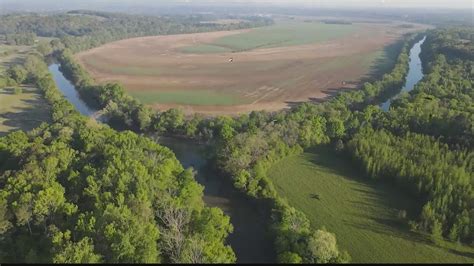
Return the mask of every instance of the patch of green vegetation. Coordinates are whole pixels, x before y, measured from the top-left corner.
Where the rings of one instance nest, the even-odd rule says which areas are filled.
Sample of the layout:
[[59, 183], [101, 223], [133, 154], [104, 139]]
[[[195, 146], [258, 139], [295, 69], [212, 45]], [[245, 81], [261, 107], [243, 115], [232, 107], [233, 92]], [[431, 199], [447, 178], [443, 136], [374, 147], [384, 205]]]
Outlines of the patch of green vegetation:
[[169, 104], [171, 103], [176, 104], [199, 105], [214, 105], [218, 106], [244, 104], [249, 102], [244, 99], [233, 95], [214, 92], [213, 91], [203, 90], [190, 91], [186, 90], [180, 90], [176, 91], [129, 91], [130, 94], [138, 99], [145, 104], [149, 104], [164, 103]]
[[212, 44], [202, 44], [194, 46], [189, 46], [184, 48], [183, 47], [181, 51], [187, 53], [205, 54], [208, 53], [223, 53], [232, 52], [232, 49], [229, 47], [225, 47]]
[[[25, 45], [12, 45], [0, 44], [0, 76], [4, 73], [5, 70], [13, 65], [22, 64], [25, 59], [30, 52], [32, 52], [36, 45], [29, 46]], [[36, 38], [41, 42], [49, 42], [55, 38], [39, 37]]]
[[366, 58], [368, 66], [371, 68], [371, 76], [375, 78], [379, 78], [384, 74], [391, 71], [395, 66], [397, 58], [401, 51], [403, 45], [403, 41], [401, 40], [385, 47], [383, 49], [376, 52]]
[[[331, 71], [340, 69], [348, 64], [352, 64], [356, 63], [359, 68], [366, 69], [371, 69], [372, 71], [377, 70], [377, 72], [384, 73], [388, 72], [394, 66], [396, 59], [396, 55], [390, 54], [384, 50], [372, 51], [374, 52], [356, 54], [347, 56], [340, 56], [330, 60], [327, 62], [319, 66], [319, 70]], [[384, 71], [380, 70], [383, 69]]]
[[8, 132], [20, 129], [27, 131], [39, 126], [43, 122], [48, 122], [49, 118], [50, 110], [49, 106], [36, 88], [26, 87], [22, 87], [22, 91], [16, 94], [14, 88], [6, 88], [0, 89], [0, 137], [8, 133]]
[[162, 74], [162, 70], [158, 68], [131, 66], [121, 66], [113, 64], [109, 64], [100, 60], [93, 58], [87, 58], [86, 63], [90, 65], [99, 70], [105, 71], [108, 73], [115, 74], [132, 75], [153, 76]]
[[419, 234], [411, 233], [406, 225], [406, 221], [402, 221], [397, 217], [400, 210], [406, 210], [409, 218], [414, 215], [419, 207], [415, 200], [411, 199], [401, 190], [387, 184], [376, 183], [361, 175], [345, 160], [333, 153], [330, 149], [321, 147], [303, 154], [286, 158], [270, 169], [269, 174], [278, 192], [289, 201], [290, 205], [304, 212], [310, 220], [313, 227], [318, 228], [324, 226], [330, 231], [335, 233], [341, 249], [348, 250], [352, 258], [352, 262], [404, 262], [408, 263], [421, 262], [471, 262], [474, 254], [474, 249], [464, 246], [445, 242], [443, 248], [432, 245], [427, 239]]
[[30, 50], [30, 47], [26, 46], [18, 46], [4, 45], [0, 45], [0, 74], [4, 73], [5, 70], [13, 64], [17, 64], [22, 62], [26, 55]]
[[281, 22], [271, 26], [253, 29], [249, 32], [233, 35], [223, 37], [218, 39], [212, 43], [185, 47], [181, 49], [182, 52], [193, 53], [209, 53], [232, 52], [238, 52], [251, 50], [259, 48], [269, 48], [302, 45], [321, 42], [343, 37], [353, 32], [358, 26], [350, 25], [328, 24], [313, 22], [298, 22], [293, 21], [289, 22]]

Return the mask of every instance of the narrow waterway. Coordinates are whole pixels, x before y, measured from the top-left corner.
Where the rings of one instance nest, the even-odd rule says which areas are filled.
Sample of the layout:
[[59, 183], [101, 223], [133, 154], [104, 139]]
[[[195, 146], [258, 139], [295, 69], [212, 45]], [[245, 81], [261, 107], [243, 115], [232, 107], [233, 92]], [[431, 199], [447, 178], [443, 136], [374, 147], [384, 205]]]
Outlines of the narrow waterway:
[[[230, 182], [227, 177], [219, 175], [208, 165], [207, 154], [209, 148], [205, 145], [186, 140], [170, 138], [159, 138], [157, 142], [171, 149], [175, 154], [177, 158], [185, 168], [192, 167], [197, 171], [196, 178], [197, 182], [204, 186], [204, 195], [203, 200], [208, 206], [221, 208], [225, 214], [229, 215], [234, 229], [232, 234], [230, 234], [227, 240], [236, 254], [238, 263], [270, 263], [275, 261], [275, 255], [273, 249], [273, 241], [269, 234], [267, 225], [270, 214], [266, 213], [267, 209], [259, 205], [254, 201], [245, 197], [242, 193], [236, 190]], [[49, 64], [49, 71], [52, 74], [57, 86], [65, 96], [77, 109], [82, 114], [86, 116], [92, 116], [98, 111], [89, 107], [80, 97], [73, 84], [65, 78], [60, 69], [60, 65], [56, 63]]]
[[60, 64], [53, 63], [48, 66], [49, 71], [52, 75], [55, 82], [57, 86], [65, 96], [67, 100], [71, 102], [82, 115], [88, 116], [92, 116], [96, 111], [91, 108], [80, 98], [79, 94], [72, 83], [66, 79], [60, 70]]
[[410, 58], [409, 65], [409, 70], [406, 79], [405, 85], [399, 93], [380, 105], [380, 106], [384, 111], [388, 111], [390, 107], [393, 100], [397, 98], [400, 94], [404, 92], [408, 92], [414, 89], [415, 85], [423, 78], [423, 74], [422, 63], [420, 58], [421, 48], [422, 45], [426, 39], [426, 35], [423, 39], [418, 42], [410, 49], [409, 58]]
[[220, 208], [228, 215], [234, 228], [234, 232], [228, 237], [228, 242], [232, 247], [237, 257], [237, 262], [242, 263], [267, 263], [276, 261], [273, 249], [273, 241], [268, 231], [268, 221], [270, 214], [265, 212], [268, 208], [259, 205], [253, 200], [247, 198], [240, 192], [235, 189], [227, 177], [218, 175], [208, 163], [207, 156], [210, 147], [206, 145], [180, 139], [168, 138], [162, 138], [158, 139], [158, 143], [171, 149], [175, 154], [177, 158], [185, 168], [192, 167], [197, 171], [196, 179], [200, 184], [204, 186], [204, 195], [203, 199], [208, 206]]

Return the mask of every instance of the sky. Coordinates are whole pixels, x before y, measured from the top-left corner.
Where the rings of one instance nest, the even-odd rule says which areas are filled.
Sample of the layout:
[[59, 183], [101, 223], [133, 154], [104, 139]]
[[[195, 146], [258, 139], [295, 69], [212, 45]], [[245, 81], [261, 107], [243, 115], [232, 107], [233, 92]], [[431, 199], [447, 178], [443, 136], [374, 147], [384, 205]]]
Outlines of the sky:
[[247, 3], [271, 5], [284, 5], [318, 7], [333, 7], [356, 8], [372, 7], [373, 8], [384, 8], [405, 7], [412, 8], [416, 7], [433, 8], [459, 8], [467, 10], [473, 10], [474, 6], [474, 0], [0, 0], [0, 9], [15, 6], [24, 6], [32, 8], [51, 6], [60, 6], [63, 8], [71, 8], [101, 5], [109, 6], [112, 5], [138, 5], [159, 6], [160, 4], [181, 3], [179, 4], [187, 3], [191, 4], [208, 3], [218, 4], [229, 3]]
[[[472, 9], [474, 4], [474, 0], [290, 0], [226, 0], [230, 2], [238, 2], [271, 3], [289, 4], [290, 3], [294, 5], [301, 4], [318, 6], [339, 7], [434, 7], [463, 8]], [[196, 2], [203, 1], [222, 2], [222, 0], [178, 0], [176, 1]]]

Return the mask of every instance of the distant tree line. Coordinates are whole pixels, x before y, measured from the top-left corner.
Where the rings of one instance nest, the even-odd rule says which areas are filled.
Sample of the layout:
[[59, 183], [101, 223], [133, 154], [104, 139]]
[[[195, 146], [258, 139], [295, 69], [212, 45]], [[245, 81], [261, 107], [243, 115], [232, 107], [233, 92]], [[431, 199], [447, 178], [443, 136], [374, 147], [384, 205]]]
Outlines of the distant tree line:
[[201, 21], [206, 21], [217, 18], [215, 16], [195, 15], [153, 16], [136, 15], [80, 10], [64, 13], [45, 15], [32, 13], [28, 14], [13, 14], [0, 16], [0, 34], [8, 36], [15, 36], [14, 40], [27, 41], [31, 36], [52, 37], [59, 38], [64, 46], [75, 52], [93, 48], [105, 43], [128, 38], [144, 36], [202, 32], [240, 29], [269, 25], [274, 22], [269, 18], [257, 16], [241, 16], [242, 20], [238, 23], [228, 24], [202, 24]]
[[28, 45], [26, 46], [32, 45], [35, 43], [36, 37], [37, 37], [35, 33], [29, 32], [27, 33], [22, 33], [6, 34], [5, 36], [5, 40], [6, 44], [11, 45]]
[[347, 25], [351, 25], [354, 24], [350, 21], [345, 20], [331, 19], [326, 19], [321, 21], [326, 24], [334, 24]]

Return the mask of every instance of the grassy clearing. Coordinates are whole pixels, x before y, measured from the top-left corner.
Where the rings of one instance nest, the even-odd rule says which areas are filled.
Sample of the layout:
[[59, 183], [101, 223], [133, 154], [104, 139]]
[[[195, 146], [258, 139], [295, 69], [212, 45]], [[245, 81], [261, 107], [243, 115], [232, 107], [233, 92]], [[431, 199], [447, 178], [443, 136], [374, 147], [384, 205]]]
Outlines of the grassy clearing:
[[[424, 237], [414, 233], [410, 233], [407, 227], [397, 219], [398, 210], [403, 209], [407, 210], [409, 216], [413, 216], [419, 207], [416, 203], [401, 191], [387, 184], [375, 183], [362, 176], [346, 161], [342, 159], [327, 148], [320, 148], [300, 155], [286, 158], [270, 169], [269, 174], [273, 181], [278, 192], [287, 199], [291, 205], [305, 213], [315, 228], [325, 227], [336, 234], [339, 245], [342, 249], [348, 250], [352, 257], [353, 262], [473, 262], [474, 248], [457, 245], [453, 243], [445, 243], [446, 248], [435, 247]], [[319, 200], [311, 197], [312, 193], [320, 196]]]
[[[16, 94], [14, 88], [0, 88], [0, 137], [10, 132], [21, 129], [27, 131], [39, 126], [43, 122], [49, 122], [50, 114], [50, 107], [36, 87], [21, 86], [21, 93]], [[14, 65], [20, 64], [24, 61], [28, 54], [35, 50], [35, 45], [31, 46], [21, 46], [0, 44], [0, 76], [5, 74], [5, 70]], [[39, 42], [49, 42], [54, 38], [48, 38], [38, 37]]]
[[315, 43], [326, 41], [346, 36], [354, 31], [358, 27], [353, 25], [344, 25], [328, 24], [313, 22], [281, 22], [274, 25], [255, 29], [249, 32], [240, 34], [223, 37], [209, 44], [203, 44], [185, 47], [180, 50], [189, 53], [211, 53], [234, 52], [238, 52], [251, 50], [259, 48], [267, 48], [282, 47]]
[[15, 95], [12, 88], [4, 88], [0, 89], [0, 137], [12, 131], [20, 129], [27, 131], [39, 126], [43, 122], [48, 122], [49, 118], [50, 110], [49, 106], [39, 93], [38, 89], [30, 87], [22, 87], [22, 93]]
[[213, 106], [234, 105], [247, 103], [247, 101], [237, 96], [233, 96], [233, 95], [204, 90], [194, 91], [180, 90], [178, 91], [129, 91], [130, 94], [138, 99], [145, 104], [167, 104], [171, 103], [175, 104], [196, 105], [211, 105]]
[[33, 46], [13, 46], [0, 44], [0, 74], [4, 73], [5, 70], [12, 65], [21, 63], [29, 52], [31, 51], [32, 47]]
[[[29, 46], [19, 45], [6, 45], [3, 41], [0, 45], [0, 74], [2, 74], [6, 69], [12, 65], [22, 63], [28, 54], [33, 51], [36, 45]], [[39, 43], [44, 42], [48, 42], [57, 38], [41, 37], [37, 37]]]

